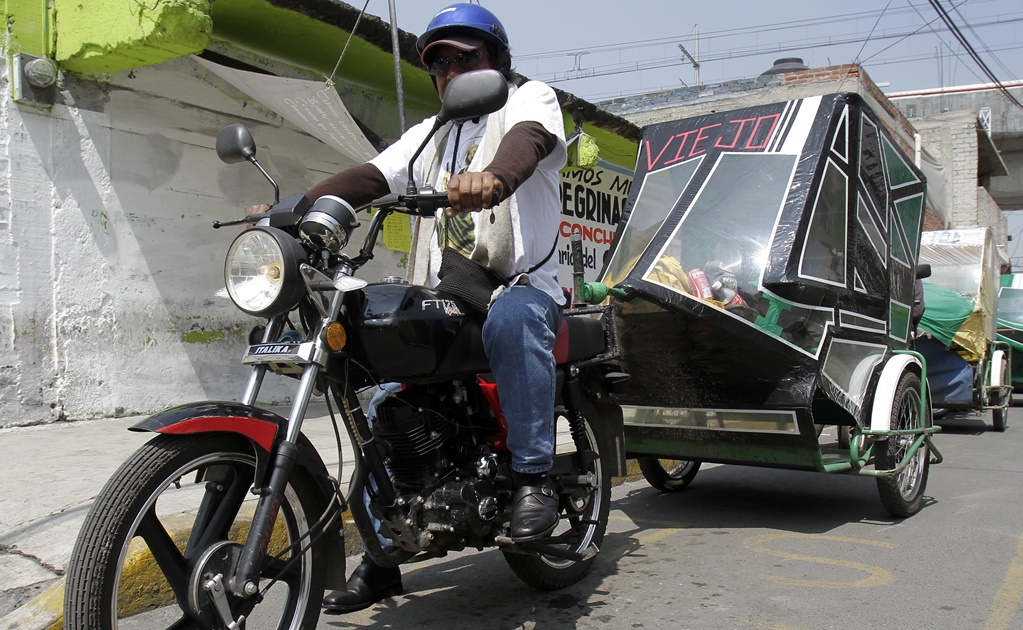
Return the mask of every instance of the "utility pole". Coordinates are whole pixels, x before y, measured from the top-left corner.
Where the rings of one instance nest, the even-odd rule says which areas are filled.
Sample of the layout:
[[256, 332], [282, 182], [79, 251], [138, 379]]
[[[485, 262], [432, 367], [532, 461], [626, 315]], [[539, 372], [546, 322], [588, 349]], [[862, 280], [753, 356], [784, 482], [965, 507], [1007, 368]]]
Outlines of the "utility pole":
[[397, 102], [400, 129], [403, 134], [406, 129], [403, 82], [401, 67], [401, 62], [395, 4], [394, 0], [389, 0], [390, 27], [392, 44], [392, 51], [395, 75]]
[[678, 46], [684, 57], [684, 59], [688, 59], [694, 68], [695, 84], [698, 88], [701, 84], [700, 79], [699, 46], [699, 27], [697, 23], [694, 27], [694, 32], [696, 37], [694, 46], [695, 56], [689, 53], [683, 44], [679, 43]]

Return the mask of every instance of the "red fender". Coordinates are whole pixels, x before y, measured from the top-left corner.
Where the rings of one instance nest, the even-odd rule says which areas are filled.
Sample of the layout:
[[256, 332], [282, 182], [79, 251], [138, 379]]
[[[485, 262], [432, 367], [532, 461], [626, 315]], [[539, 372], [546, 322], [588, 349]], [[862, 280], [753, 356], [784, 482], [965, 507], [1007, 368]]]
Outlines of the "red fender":
[[196, 402], [166, 410], [149, 417], [132, 426], [129, 430], [178, 435], [217, 432], [226, 432], [239, 434], [245, 436], [267, 453], [272, 450], [278, 433], [287, 423], [286, 419], [267, 410], [232, 402], [214, 401]]

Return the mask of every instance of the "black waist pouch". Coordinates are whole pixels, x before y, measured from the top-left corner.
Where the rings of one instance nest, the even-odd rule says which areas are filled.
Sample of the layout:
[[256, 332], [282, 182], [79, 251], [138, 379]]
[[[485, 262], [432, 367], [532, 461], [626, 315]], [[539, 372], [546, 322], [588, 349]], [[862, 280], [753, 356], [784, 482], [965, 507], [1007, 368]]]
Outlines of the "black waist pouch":
[[493, 292], [506, 284], [506, 279], [490, 269], [464, 256], [451, 247], [445, 247], [442, 253], [441, 265], [438, 274], [440, 281], [437, 290], [459, 298], [478, 315], [486, 316]]

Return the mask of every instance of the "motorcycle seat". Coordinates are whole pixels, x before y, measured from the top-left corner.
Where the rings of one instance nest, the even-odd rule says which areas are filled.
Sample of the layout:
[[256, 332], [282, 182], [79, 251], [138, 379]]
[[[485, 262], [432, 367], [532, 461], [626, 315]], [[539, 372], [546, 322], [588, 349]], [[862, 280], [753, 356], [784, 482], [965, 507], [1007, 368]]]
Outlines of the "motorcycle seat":
[[554, 351], [556, 361], [558, 365], [593, 357], [605, 351], [605, 337], [604, 330], [601, 320], [587, 316], [578, 315], [564, 317], [556, 337]]

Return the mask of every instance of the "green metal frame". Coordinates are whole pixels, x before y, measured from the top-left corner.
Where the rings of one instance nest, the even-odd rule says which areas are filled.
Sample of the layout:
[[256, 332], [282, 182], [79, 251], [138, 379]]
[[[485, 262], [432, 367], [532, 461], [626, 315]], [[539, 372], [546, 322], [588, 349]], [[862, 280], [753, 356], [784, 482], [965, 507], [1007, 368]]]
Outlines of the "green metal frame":
[[[913, 429], [876, 431], [855, 426], [850, 438], [849, 461], [827, 464], [823, 460], [818, 450], [819, 466], [823, 472], [854, 472], [859, 475], [877, 477], [888, 477], [897, 475], [907, 467], [921, 446], [926, 445], [932, 457], [931, 464], [937, 464], [943, 462], [943, 457], [930, 438], [933, 434], [941, 432], [941, 426], [932, 426]], [[895, 468], [881, 471], [863, 469], [873, 455], [873, 451], [877, 439], [898, 438], [911, 435], [915, 437], [905, 455]], [[919, 353], [913, 350], [894, 350], [892, 354], [907, 354], [919, 359], [921, 368], [920, 418], [926, 418], [928, 402], [926, 359]], [[862, 437], [875, 438], [863, 453], [859, 454], [859, 444]]]

